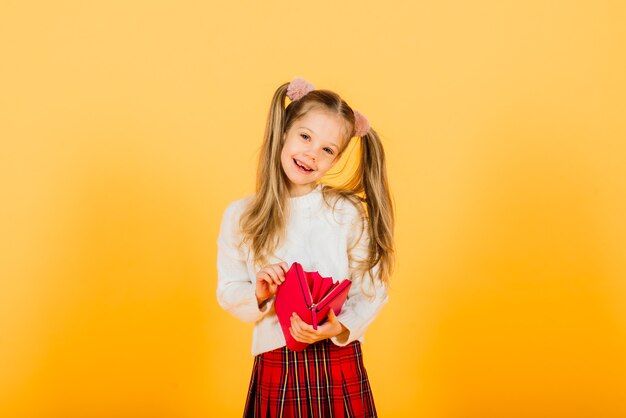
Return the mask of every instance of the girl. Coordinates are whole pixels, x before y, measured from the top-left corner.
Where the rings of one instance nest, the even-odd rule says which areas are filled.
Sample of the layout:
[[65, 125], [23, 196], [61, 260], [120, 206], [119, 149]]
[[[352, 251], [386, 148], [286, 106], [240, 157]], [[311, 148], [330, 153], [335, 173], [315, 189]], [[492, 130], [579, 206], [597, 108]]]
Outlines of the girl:
[[[377, 417], [376, 411], [366, 371], [363, 365], [361, 346], [364, 332], [387, 301], [387, 287], [394, 263], [393, 229], [394, 215], [387, 181], [384, 152], [379, 137], [362, 114], [354, 110], [334, 92], [315, 89], [303, 79], [298, 78], [282, 85], [275, 91], [269, 114], [257, 172], [256, 193], [234, 201], [224, 211], [219, 233], [217, 266], [218, 272], [217, 298], [220, 306], [245, 322], [254, 322], [252, 349], [254, 361], [243, 417]], [[276, 292], [292, 262], [299, 262], [305, 271], [317, 271], [323, 276], [338, 280], [351, 279], [352, 283], [348, 297], [339, 314], [330, 313], [326, 321], [315, 330], [296, 315], [292, 315], [290, 331], [295, 340], [311, 344], [300, 353], [288, 349], [273, 305]], [[346, 185], [336, 188], [320, 183], [323, 176], [339, 159], [353, 137], [360, 138], [360, 159], [358, 168]], [[291, 101], [285, 108], [286, 96]]]

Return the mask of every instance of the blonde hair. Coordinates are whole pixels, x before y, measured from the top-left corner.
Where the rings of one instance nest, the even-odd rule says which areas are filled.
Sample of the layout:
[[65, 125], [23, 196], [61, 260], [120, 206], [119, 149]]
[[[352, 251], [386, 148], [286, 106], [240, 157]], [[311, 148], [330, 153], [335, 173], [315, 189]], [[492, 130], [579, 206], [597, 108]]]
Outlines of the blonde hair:
[[[288, 180], [282, 168], [281, 155], [284, 136], [294, 122], [316, 107], [340, 115], [346, 123], [345, 140], [336, 158], [340, 157], [354, 134], [355, 117], [353, 109], [337, 94], [328, 90], [313, 90], [298, 100], [292, 102], [285, 108], [288, 83], [284, 83], [276, 90], [271, 103], [257, 170], [256, 193], [242, 214], [240, 221], [243, 243], [247, 244], [258, 266], [266, 264], [268, 258], [285, 238], [285, 227], [288, 216]], [[331, 199], [336, 203], [341, 199], [346, 199], [358, 209], [362, 220], [368, 219], [369, 246], [367, 259], [358, 262], [357, 271], [369, 274], [372, 284], [377, 280], [388, 285], [394, 266], [394, 211], [388, 186], [383, 146], [376, 132], [371, 128], [361, 139], [359, 167], [346, 183], [338, 187], [322, 187], [324, 201], [328, 206]], [[371, 270], [378, 264], [378, 273], [375, 278]], [[361, 227], [361, 234], [366, 230]]]

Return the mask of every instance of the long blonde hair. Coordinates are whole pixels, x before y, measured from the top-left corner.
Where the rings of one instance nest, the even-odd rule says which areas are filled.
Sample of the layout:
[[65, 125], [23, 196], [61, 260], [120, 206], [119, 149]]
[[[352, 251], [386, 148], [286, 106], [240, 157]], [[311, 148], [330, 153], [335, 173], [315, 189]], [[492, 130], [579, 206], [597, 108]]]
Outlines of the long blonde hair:
[[[281, 153], [285, 134], [293, 123], [315, 107], [341, 115], [347, 124], [346, 139], [336, 158], [340, 157], [351, 139], [354, 131], [355, 118], [353, 109], [337, 94], [328, 90], [314, 90], [285, 107], [288, 82], [277, 88], [272, 100], [259, 159], [256, 182], [256, 193], [241, 216], [242, 243], [247, 243], [257, 265], [265, 265], [268, 258], [285, 238], [285, 227], [289, 214], [288, 196], [288, 179], [281, 166]], [[339, 187], [322, 187], [324, 202], [347, 199], [357, 207], [363, 219], [368, 219], [369, 246], [367, 259], [359, 262], [357, 270], [364, 273], [368, 272], [373, 283], [376, 279], [387, 285], [394, 268], [395, 251], [394, 244], [394, 211], [387, 179], [384, 150], [379, 136], [371, 127], [367, 134], [361, 137], [360, 158], [358, 167], [349, 180]], [[378, 273], [375, 278], [371, 271], [378, 263]]]

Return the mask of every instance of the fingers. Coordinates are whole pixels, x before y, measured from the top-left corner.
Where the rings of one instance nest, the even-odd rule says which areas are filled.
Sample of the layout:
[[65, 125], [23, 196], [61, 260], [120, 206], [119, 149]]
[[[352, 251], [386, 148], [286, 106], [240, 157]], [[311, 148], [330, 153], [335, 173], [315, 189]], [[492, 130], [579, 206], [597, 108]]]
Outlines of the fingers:
[[273, 270], [266, 268], [261, 269], [257, 274], [257, 280], [259, 280], [264, 281], [268, 283], [268, 285], [276, 285], [280, 284], [280, 281], [276, 276], [275, 272]]
[[283, 283], [285, 279], [285, 272], [288, 271], [288, 266], [286, 262], [279, 263], [264, 266], [257, 274], [257, 280], [263, 280], [270, 284], [279, 285]]
[[301, 319], [296, 313], [293, 313], [290, 319], [291, 319], [291, 325], [295, 332], [299, 334], [304, 333], [307, 327], [311, 327], [312, 330], [312, 327], [308, 324], [307, 324], [303, 321]]
[[285, 277], [285, 272], [282, 268], [281, 263], [277, 263], [279, 264], [274, 264], [267, 266], [272, 269], [273, 273], [274, 273], [273, 278], [276, 284], [282, 284], [283, 281], [284, 283]]
[[290, 332], [296, 341], [308, 343], [313, 343], [320, 340], [324, 338], [319, 330], [314, 330], [312, 326], [303, 321], [296, 313], [293, 313], [291, 317], [291, 323]]
[[263, 267], [256, 275], [256, 296], [258, 301], [263, 301], [276, 294], [279, 285], [281, 285], [285, 280], [285, 274], [288, 270], [288, 265], [285, 261], [280, 263], [270, 264]]

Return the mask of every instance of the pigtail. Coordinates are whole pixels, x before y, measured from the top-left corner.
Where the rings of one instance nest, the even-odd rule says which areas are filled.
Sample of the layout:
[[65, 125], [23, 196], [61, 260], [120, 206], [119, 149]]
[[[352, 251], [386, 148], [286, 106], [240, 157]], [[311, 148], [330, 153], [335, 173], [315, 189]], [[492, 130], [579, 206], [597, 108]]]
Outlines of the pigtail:
[[371, 128], [361, 138], [361, 154], [358, 168], [352, 177], [344, 187], [364, 196], [360, 199], [365, 202], [369, 227], [369, 255], [366, 266], [361, 269], [368, 271], [371, 279], [374, 280], [370, 269], [379, 264], [378, 276], [381, 282], [388, 284], [394, 268], [394, 210], [387, 179], [385, 155], [381, 141], [375, 130]]
[[285, 106], [288, 82], [277, 88], [272, 100], [266, 124], [263, 143], [260, 149], [259, 160], [257, 168], [256, 189], [255, 197], [248, 205], [241, 216], [240, 225], [242, 233], [242, 241], [248, 244], [250, 248], [250, 256], [254, 257], [255, 262], [259, 267], [268, 263], [268, 257], [278, 245], [285, 233], [284, 226], [287, 216], [285, 203], [288, 195], [288, 191], [281, 164], [280, 157], [283, 135], [285, 128]]
[[285, 130], [285, 101], [287, 92], [288, 82], [278, 88], [275, 93], [272, 100], [266, 124], [264, 139], [261, 149], [257, 170], [256, 189], [257, 194], [270, 194], [275, 202], [279, 202], [284, 194], [286, 190], [281, 166], [280, 155], [283, 134]]

